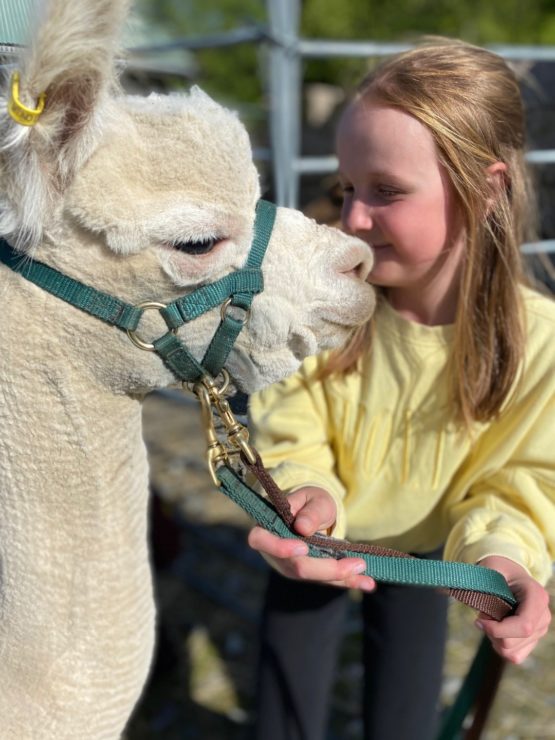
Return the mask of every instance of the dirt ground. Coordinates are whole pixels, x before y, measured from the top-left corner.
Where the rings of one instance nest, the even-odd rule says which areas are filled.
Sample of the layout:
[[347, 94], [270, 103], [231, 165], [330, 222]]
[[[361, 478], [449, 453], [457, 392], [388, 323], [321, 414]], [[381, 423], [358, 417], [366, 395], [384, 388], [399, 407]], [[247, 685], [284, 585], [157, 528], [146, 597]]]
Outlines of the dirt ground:
[[[184, 404], [175, 399], [153, 394], [146, 400], [144, 412], [145, 437], [151, 461], [153, 496], [152, 527], [153, 557], [156, 567], [155, 584], [159, 616], [158, 652], [151, 679], [126, 731], [125, 740], [248, 740], [252, 726], [257, 652], [256, 634], [267, 570], [265, 563], [245, 545], [249, 518], [213, 487], [204, 462], [204, 439], [197, 408], [192, 402]], [[555, 738], [555, 631], [554, 627], [535, 652], [522, 666], [508, 666], [483, 740], [535, 740]], [[331, 707], [329, 740], [358, 740], [363, 737], [357, 699], [361, 677], [360, 656], [360, 631], [356, 595], [352, 593], [352, 608], [345, 626], [345, 635]], [[479, 639], [473, 623], [473, 611], [456, 603], [450, 609], [450, 633], [441, 702], [448, 704], [457, 691]]]

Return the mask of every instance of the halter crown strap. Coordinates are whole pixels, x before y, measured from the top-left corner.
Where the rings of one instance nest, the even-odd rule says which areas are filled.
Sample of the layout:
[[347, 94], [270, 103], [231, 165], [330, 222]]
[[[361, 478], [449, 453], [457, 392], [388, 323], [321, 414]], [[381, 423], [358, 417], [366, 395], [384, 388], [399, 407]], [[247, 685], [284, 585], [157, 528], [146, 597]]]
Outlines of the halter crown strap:
[[4, 239], [0, 238], [0, 261], [30, 281], [53, 295], [78, 308], [104, 321], [109, 324], [125, 330], [136, 330], [143, 312], [141, 308], [129, 304], [112, 296], [75, 280], [41, 262], [36, 261], [14, 250]]
[[[276, 207], [272, 204], [262, 200], [257, 203], [253, 242], [244, 267], [210, 284], [201, 287], [191, 293], [163, 306], [159, 310], [169, 329], [168, 333], [145, 347], [152, 348], [180, 381], [195, 382], [207, 373], [213, 377], [220, 372], [245, 321], [234, 317], [228, 313], [229, 305], [248, 312], [255, 294], [263, 291], [263, 278], [260, 266], [266, 251], [275, 219]], [[128, 332], [135, 332], [147, 306], [135, 306], [72, 278], [45, 264], [34, 260], [14, 250], [4, 239], [0, 237], [0, 262], [51, 294], [111, 325]], [[223, 303], [222, 320], [201, 362], [197, 361], [175, 333], [177, 328]]]

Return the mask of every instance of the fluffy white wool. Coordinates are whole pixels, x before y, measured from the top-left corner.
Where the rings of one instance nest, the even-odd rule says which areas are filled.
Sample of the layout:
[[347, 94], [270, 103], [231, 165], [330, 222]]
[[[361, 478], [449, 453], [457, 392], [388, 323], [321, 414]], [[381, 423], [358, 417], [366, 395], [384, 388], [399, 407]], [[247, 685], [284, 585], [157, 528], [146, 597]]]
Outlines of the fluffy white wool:
[[[154, 615], [146, 541], [148, 474], [141, 429], [139, 400], [144, 393], [176, 382], [157, 356], [134, 348], [124, 333], [67, 305], [1, 265], [0, 448], [0, 738], [59, 740], [118, 738], [142, 689], [151, 657]], [[0, 101], [0, 233], [19, 250], [132, 304], [147, 300], [168, 302], [243, 265], [250, 245], [259, 186], [246, 133], [238, 118], [197, 89], [183, 96], [130, 98], [118, 93], [113, 61], [128, 3], [123, 0], [49, 0], [28, 51], [19, 62], [23, 101], [31, 106], [43, 90], [47, 95], [46, 109], [37, 126], [26, 129], [7, 116], [8, 79], [3, 80]], [[342, 342], [353, 327], [367, 319], [374, 305], [371, 287], [348, 273], [356, 267], [363, 278], [370, 268], [371, 254], [364, 243], [312, 222], [294, 210], [279, 209], [264, 265], [265, 291], [254, 299], [250, 320], [228, 362], [236, 384], [249, 392], [293, 372], [303, 357]], [[220, 317], [217, 309], [180, 330], [180, 335], [198, 358], [202, 357]], [[210, 238], [220, 240], [210, 253], [192, 256], [174, 248], [177, 243]], [[148, 339], [166, 331], [159, 316], [148, 312], [139, 329]]]

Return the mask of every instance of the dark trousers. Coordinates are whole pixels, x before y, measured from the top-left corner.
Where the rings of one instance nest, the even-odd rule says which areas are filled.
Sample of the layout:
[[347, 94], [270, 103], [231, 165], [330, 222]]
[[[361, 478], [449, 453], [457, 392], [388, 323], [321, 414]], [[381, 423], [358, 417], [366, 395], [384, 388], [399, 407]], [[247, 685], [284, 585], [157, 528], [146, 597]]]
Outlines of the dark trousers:
[[[325, 740], [330, 696], [333, 685], [337, 655], [343, 633], [343, 623], [348, 603], [348, 593], [337, 588], [290, 580], [271, 572], [263, 614], [255, 740]], [[447, 598], [431, 589], [380, 584], [375, 593], [365, 594], [362, 601], [363, 621], [363, 650], [364, 678], [362, 704], [365, 740], [433, 740], [438, 718], [438, 704], [447, 627]]]

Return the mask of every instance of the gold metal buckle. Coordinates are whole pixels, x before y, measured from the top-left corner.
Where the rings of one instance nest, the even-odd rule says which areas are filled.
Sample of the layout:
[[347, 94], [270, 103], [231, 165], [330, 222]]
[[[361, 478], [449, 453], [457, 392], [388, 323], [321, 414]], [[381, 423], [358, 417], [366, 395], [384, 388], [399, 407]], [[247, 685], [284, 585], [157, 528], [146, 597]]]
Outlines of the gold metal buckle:
[[[136, 330], [127, 329], [127, 334], [130, 340], [139, 348], [146, 351], [155, 351], [155, 346], [151, 343], [147, 342], [137, 335]], [[167, 307], [167, 304], [149, 301], [145, 301], [136, 305], [136, 308], [140, 308], [144, 310], [155, 309], [159, 310]], [[177, 334], [177, 329], [172, 329], [170, 330], [173, 334]]]

